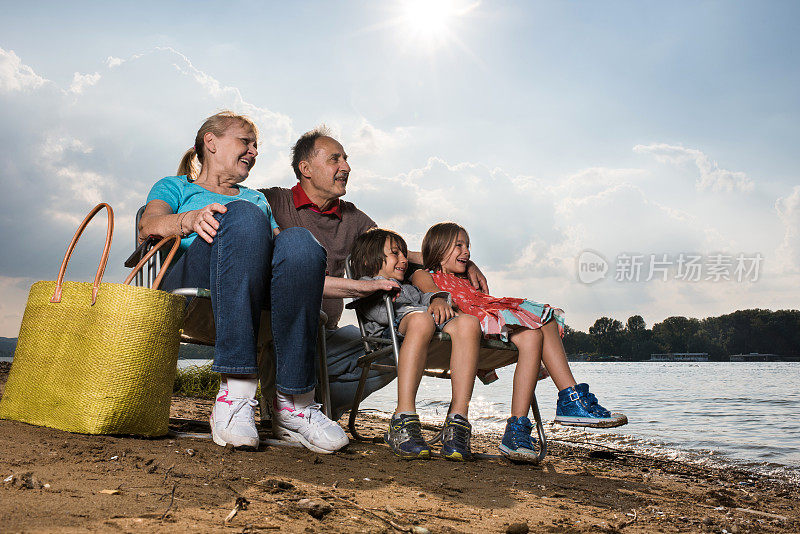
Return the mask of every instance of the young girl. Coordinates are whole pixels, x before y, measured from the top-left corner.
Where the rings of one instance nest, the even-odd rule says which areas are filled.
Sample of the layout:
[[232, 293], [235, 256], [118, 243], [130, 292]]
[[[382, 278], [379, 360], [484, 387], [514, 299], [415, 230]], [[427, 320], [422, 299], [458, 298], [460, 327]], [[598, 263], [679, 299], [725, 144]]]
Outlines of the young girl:
[[357, 238], [351, 250], [354, 278], [359, 279], [383, 278], [397, 282], [400, 291], [393, 301], [395, 324], [390, 326], [388, 313], [382, 300], [365, 307], [361, 312], [366, 321], [365, 330], [372, 336], [390, 335], [387, 329], [393, 325], [403, 338], [399, 353], [397, 368], [398, 386], [398, 403], [384, 438], [397, 456], [404, 458], [430, 458], [430, 448], [422, 437], [420, 422], [415, 406], [415, 399], [425, 367], [428, 347], [435, 331], [443, 331], [450, 335], [452, 344], [450, 364], [452, 395], [450, 409], [444, 424], [441, 453], [445, 458], [462, 461], [471, 458], [470, 445], [471, 426], [467, 420], [468, 410], [476, 374], [481, 330], [476, 318], [467, 314], [457, 315], [451, 306], [449, 293], [437, 289], [424, 293], [412, 285], [403, 283], [408, 265], [406, 243], [400, 235], [389, 230], [373, 229]]
[[519, 354], [513, 380], [511, 412], [500, 447], [501, 453], [514, 460], [528, 461], [536, 457], [530, 437], [532, 425], [527, 416], [534, 394], [540, 362], [543, 362], [559, 391], [555, 421], [565, 425], [597, 427], [616, 427], [627, 423], [627, 417], [622, 414], [611, 413], [598, 404], [596, 397], [589, 392], [587, 383], [577, 384], [571, 372], [561, 340], [564, 332], [563, 311], [549, 305], [516, 298], [496, 298], [475, 290], [466, 278], [467, 266], [470, 258], [468, 234], [464, 228], [454, 223], [439, 223], [430, 228], [423, 239], [422, 252], [425, 270], [416, 271], [411, 280], [420, 290], [428, 292], [443, 290], [450, 292], [454, 303], [460, 311], [478, 318], [484, 335], [496, 336], [517, 346]]

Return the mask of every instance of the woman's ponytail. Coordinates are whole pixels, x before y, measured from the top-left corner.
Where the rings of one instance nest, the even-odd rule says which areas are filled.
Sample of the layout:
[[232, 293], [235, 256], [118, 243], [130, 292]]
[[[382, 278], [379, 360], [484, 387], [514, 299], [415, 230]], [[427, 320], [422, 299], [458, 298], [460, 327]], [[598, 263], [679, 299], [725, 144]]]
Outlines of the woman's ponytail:
[[181, 160], [177, 172], [178, 176], [186, 175], [190, 182], [195, 180], [198, 174], [198, 169], [194, 162], [195, 160], [196, 152], [195, 147], [191, 147], [186, 151]]

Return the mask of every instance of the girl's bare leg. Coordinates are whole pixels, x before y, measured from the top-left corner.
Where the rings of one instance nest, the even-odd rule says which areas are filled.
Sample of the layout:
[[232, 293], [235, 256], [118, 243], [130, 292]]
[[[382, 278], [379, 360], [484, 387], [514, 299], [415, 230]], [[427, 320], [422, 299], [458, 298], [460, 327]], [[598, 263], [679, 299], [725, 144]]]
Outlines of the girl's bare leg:
[[514, 374], [511, 409], [511, 415], [515, 417], [526, 417], [530, 408], [538, 378], [539, 370], [542, 357], [543, 335], [539, 329], [534, 330], [525, 328], [512, 333], [509, 339], [518, 349], [519, 355]]
[[559, 391], [572, 386], [577, 385], [569, 366], [557, 325], [556, 320], [550, 320], [540, 328], [543, 336], [543, 349], [542, 358], [545, 366]]
[[467, 417], [477, 369], [479, 348], [481, 333], [479, 321], [474, 316], [461, 314], [445, 325], [443, 330], [451, 336], [452, 344], [450, 367], [452, 395], [450, 410], [449, 414], [458, 414]]
[[416, 396], [424, 370], [429, 345], [435, 329], [434, 321], [428, 313], [415, 312], [408, 315], [401, 320], [399, 328], [404, 337], [399, 353], [397, 370], [398, 384], [398, 400], [396, 412], [416, 412], [415, 403]]

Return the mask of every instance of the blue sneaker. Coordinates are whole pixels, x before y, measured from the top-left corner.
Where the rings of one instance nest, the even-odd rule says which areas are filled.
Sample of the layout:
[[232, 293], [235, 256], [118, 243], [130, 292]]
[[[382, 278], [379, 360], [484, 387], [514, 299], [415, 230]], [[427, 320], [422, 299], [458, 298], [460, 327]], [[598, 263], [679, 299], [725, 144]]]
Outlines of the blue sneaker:
[[533, 446], [538, 440], [531, 438], [532, 424], [530, 420], [524, 416], [519, 418], [512, 416], [507, 421], [506, 429], [499, 447], [500, 452], [506, 457], [515, 462], [537, 463], [539, 460], [538, 455]]
[[590, 393], [588, 384], [583, 383], [561, 390], [558, 395], [556, 414], [554, 421], [563, 425], [603, 428], [615, 427], [627, 424], [628, 420], [624, 414], [610, 412], [598, 404], [596, 397]]
[[394, 454], [403, 459], [429, 459], [431, 456], [431, 449], [422, 436], [420, 420], [417, 414], [405, 414], [401, 415], [394, 415], [390, 422], [389, 431], [385, 433], [384, 438]]
[[457, 414], [452, 417], [447, 417], [443, 426], [441, 455], [450, 460], [459, 461], [472, 460], [472, 456], [470, 447], [471, 429], [471, 424], [462, 416]]

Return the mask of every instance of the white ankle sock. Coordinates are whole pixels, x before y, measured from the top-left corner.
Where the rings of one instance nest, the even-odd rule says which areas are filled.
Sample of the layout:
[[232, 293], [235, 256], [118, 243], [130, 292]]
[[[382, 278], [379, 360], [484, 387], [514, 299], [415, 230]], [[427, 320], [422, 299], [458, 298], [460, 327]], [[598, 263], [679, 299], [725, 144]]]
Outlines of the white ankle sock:
[[[227, 388], [230, 398], [255, 398], [258, 385], [258, 378], [234, 378], [229, 376], [227, 379]], [[223, 386], [221, 382], [221, 391]]]
[[284, 394], [280, 392], [276, 392], [276, 397], [275, 402], [277, 409], [287, 408], [292, 411], [301, 410], [305, 408], [314, 402], [315, 391], [313, 390], [309, 392], [301, 394]]

